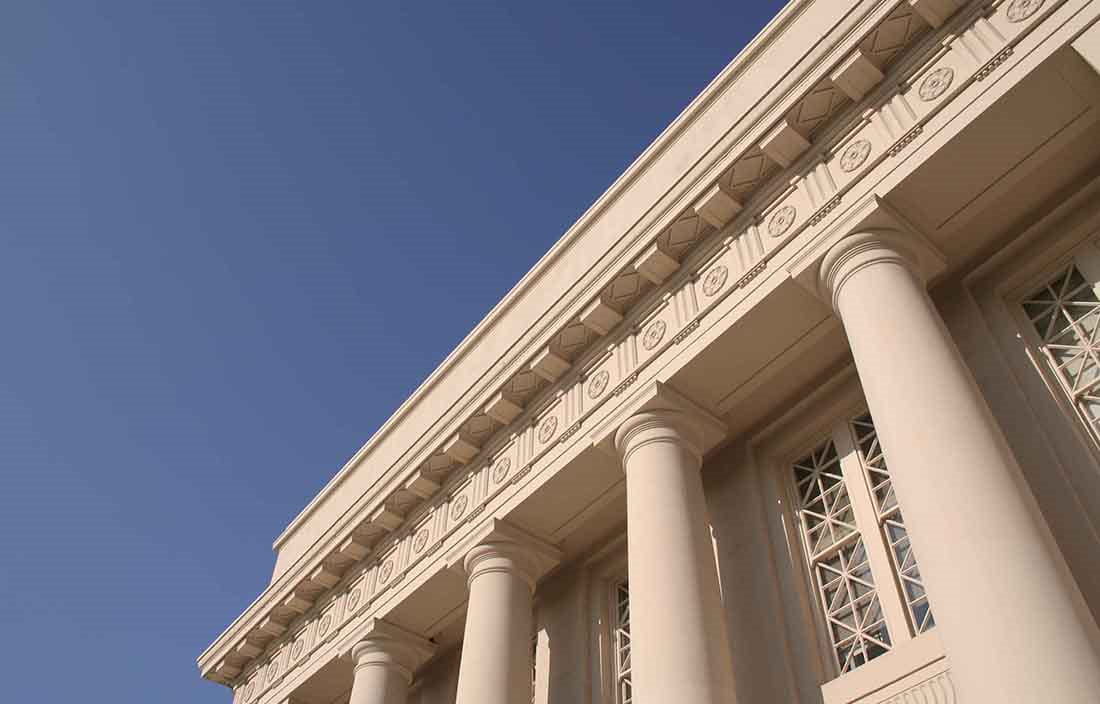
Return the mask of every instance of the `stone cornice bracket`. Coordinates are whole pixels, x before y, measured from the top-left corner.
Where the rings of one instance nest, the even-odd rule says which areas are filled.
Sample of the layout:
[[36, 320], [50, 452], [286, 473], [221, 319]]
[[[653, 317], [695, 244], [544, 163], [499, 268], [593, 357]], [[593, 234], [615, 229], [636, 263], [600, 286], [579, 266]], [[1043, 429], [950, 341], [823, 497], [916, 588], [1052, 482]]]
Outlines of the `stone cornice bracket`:
[[357, 631], [354, 644], [350, 646], [345, 654], [350, 657], [356, 670], [366, 667], [378, 666], [392, 669], [399, 673], [407, 683], [411, 682], [414, 671], [435, 653], [435, 645], [425, 638], [381, 618], [371, 618]]
[[561, 562], [563, 555], [559, 549], [549, 542], [533, 535], [501, 519], [492, 518], [450, 550], [446, 558], [448, 568], [466, 575], [468, 584], [478, 576], [489, 572], [502, 571], [519, 575], [533, 589], [538, 580]]
[[592, 444], [619, 460], [623, 460], [623, 448], [635, 449], [639, 434], [659, 426], [676, 435], [676, 441], [700, 458], [726, 439], [727, 425], [712, 413], [663, 382], [652, 381], [639, 389], [625, 400], [616, 411], [595, 428], [591, 436]]
[[869, 264], [886, 259], [896, 261], [912, 271], [926, 284], [946, 270], [946, 259], [927, 238], [899, 214], [883, 198], [873, 195], [856, 205], [819, 238], [788, 262], [786, 268], [791, 277], [818, 298], [836, 309], [836, 292], [852, 273]]

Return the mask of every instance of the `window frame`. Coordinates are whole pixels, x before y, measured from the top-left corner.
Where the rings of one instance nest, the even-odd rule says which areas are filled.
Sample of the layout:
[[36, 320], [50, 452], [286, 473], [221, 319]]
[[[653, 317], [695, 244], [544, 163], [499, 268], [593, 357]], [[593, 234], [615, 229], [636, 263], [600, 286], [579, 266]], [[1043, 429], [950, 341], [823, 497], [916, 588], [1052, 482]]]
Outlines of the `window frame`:
[[1071, 263], [1075, 265], [1100, 299], [1100, 232], [1093, 230], [1067, 250], [1034, 266], [1022, 283], [1018, 283], [1002, 294], [1003, 302], [1016, 328], [1016, 333], [1025, 344], [1027, 353], [1049, 393], [1066, 418], [1071, 420], [1075, 431], [1083, 438], [1094, 455], [1100, 452], [1100, 422], [1095, 424], [1087, 418], [1077, 403], [1074, 393], [1068, 386], [1063, 376], [1057, 371], [1044, 341], [1024, 308], [1024, 302], [1063, 273]]
[[813, 434], [810, 441], [799, 444], [800, 451], [784, 453], [781, 462], [772, 463], [781, 483], [789, 518], [796, 533], [790, 541], [796, 552], [802, 577], [801, 582], [812, 608], [818, 638], [831, 680], [857, 672], [860, 666], [844, 671], [838, 660], [830, 632], [827, 611], [814, 572], [815, 562], [819, 557], [812, 554], [806, 543], [800, 512], [800, 499], [792, 468], [798, 461], [827, 441], [833, 441], [854, 516], [855, 526], [863, 541], [879, 601], [890, 638], [890, 649], [880, 657], [886, 657], [901, 645], [917, 637], [894, 565], [872, 496], [867, 474], [859, 457], [854, 434], [850, 427], [852, 420], [867, 412], [866, 405], [862, 402], [844, 404], [842, 411], [834, 411], [823, 419], [826, 428]]
[[[834, 429], [868, 409], [853, 365], [849, 364], [828, 374], [811, 393], [772, 421], [753, 432], [749, 440], [771, 528], [769, 532], [785, 617], [793, 668], [806, 667], [808, 676], [819, 688], [824, 704], [849, 702], [916, 677], [934, 676], [950, 667], [935, 627], [915, 636], [905, 604], [899, 595], [895, 615], [889, 622], [892, 650], [844, 674], [838, 667], [815, 580], [809, 568], [800, 525], [796, 521], [798, 499], [791, 466], [832, 434]], [[877, 589], [901, 595], [900, 587], [885, 547], [882, 555], [891, 565], [885, 576], [872, 564]], [[878, 529], [878, 523], [859, 520], [860, 530]], [[869, 506], [873, 506], [868, 482], [861, 480]], [[893, 625], [899, 618], [905, 629], [900, 631]], [[853, 451], [859, 473], [864, 471]], [[884, 537], [878, 539], [885, 546]]]
[[[625, 522], [620, 530], [586, 560], [585, 583], [586, 611], [589, 615], [589, 643], [592, 650], [590, 657], [592, 672], [590, 694], [591, 701], [601, 704], [615, 704], [618, 700], [615, 660], [614, 615], [614, 585], [628, 579], [628, 561], [626, 527]], [[625, 498], [625, 476], [618, 488]]]

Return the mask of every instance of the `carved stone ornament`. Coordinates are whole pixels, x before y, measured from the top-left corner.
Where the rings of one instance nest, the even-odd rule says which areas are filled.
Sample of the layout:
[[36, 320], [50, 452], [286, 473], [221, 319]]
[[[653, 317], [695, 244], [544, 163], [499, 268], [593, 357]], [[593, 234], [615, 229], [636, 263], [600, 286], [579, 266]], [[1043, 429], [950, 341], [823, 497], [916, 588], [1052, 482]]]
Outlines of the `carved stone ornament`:
[[492, 478], [495, 483], [500, 483], [508, 476], [511, 466], [511, 459], [508, 457], [503, 457], [494, 466], [492, 472]]
[[394, 564], [392, 559], [385, 561], [381, 568], [379, 578], [380, 582], [384, 584], [388, 582], [394, 571]]
[[1006, 12], [1006, 16], [1009, 22], [1018, 23], [1026, 20], [1032, 16], [1040, 10], [1044, 4], [1044, 0], [1014, 0], [1010, 4]]
[[926, 76], [922, 82], [919, 89], [919, 96], [924, 102], [929, 102], [938, 98], [950, 87], [953, 81], [955, 73], [953, 68], [949, 67], [940, 67]]
[[848, 173], [854, 171], [864, 164], [870, 153], [871, 149], [871, 144], [869, 140], [865, 139], [860, 139], [850, 143], [844, 150], [841, 155], [839, 163], [842, 171]]
[[644, 349], [648, 351], [652, 350], [658, 346], [663, 338], [667, 328], [666, 323], [662, 320], [655, 320], [648, 326], [643, 335], [642, 344]]
[[357, 605], [359, 601], [360, 597], [360, 589], [356, 588], [349, 593], [347, 604], [349, 611], [354, 609]]
[[243, 699], [246, 701], [250, 700], [253, 692], [254, 682], [249, 682], [245, 687], [243, 693]]
[[278, 673], [279, 669], [279, 665], [277, 660], [272, 660], [269, 664], [267, 671], [267, 678], [268, 682], [272, 682], [276, 677]]
[[331, 625], [332, 619], [332, 613], [326, 613], [321, 619], [318, 626], [318, 635], [321, 636], [325, 635], [329, 629]]
[[291, 656], [294, 660], [300, 658], [304, 650], [304, 639], [299, 639], [293, 644], [291, 651]]
[[608, 370], [600, 370], [589, 380], [587, 392], [590, 399], [598, 399], [605, 391], [609, 382], [610, 376]]
[[465, 514], [468, 503], [468, 497], [464, 494], [456, 498], [451, 509], [451, 516], [453, 520], [458, 520]]
[[556, 431], [558, 424], [558, 420], [556, 416], [549, 416], [542, 421], [539, 427], [537, 436], [540, 443], [544, 444], [550, 441], [553, 437]]
[[420, 553], [425, 547], [430, 535], [428, 528], [423, 528], [417, 533], [413, 543], [413, 549], [414, 553]]
[[728, 268], [724, 265], [717, 265], [708, 271], [704, 278], [702, 286], [703, 293], [709, 297], [714, 295], [722, 289], [726, 282], [728, 277]]
[[797, 216], [797, 211], [794, 206], [787, 205], [777, 210], [771, 217], [768, 224], [768, 234], [773, 237], [778, 237], [786, 233], [790, 228], [794, 222]]

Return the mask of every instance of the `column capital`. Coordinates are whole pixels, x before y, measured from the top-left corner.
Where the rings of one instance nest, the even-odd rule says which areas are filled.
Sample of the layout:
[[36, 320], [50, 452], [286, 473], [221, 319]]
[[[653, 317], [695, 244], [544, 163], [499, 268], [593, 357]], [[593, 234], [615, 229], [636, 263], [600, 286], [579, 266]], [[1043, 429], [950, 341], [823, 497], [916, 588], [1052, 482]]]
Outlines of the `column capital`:
[[671, 433], [666, 440], [679, 442], [697, 456], [701, 457], [724, 440], [728, 430], [726, 424], [712, 413], [663, 382], [653, 381], [641, 387], [624, 401], [617, 410], [593, 429], [591, 436], [593, 445], [620, 460], [624, 458], [624, 440], [633, 442], [641, 430], [647, 428], [653, 432], [662, 425], [668, 426], [664, 432]]
[[880, 196], [872, 194], [858, 202], [826, 231], [793, 256], [784, 266], [791, 278], [816, 297], [835, 307], [836, 293], [849, 276], [864, 265], [890, 260], [904, 265], [925, 283], [946, 268], [945, 258], [927, 238]]
[[447, 561], [449, 567], [466, 575], [468, 584], [481, 575], [494, 572], [504, 572], [518, 576], [533, 589], [537, 580], [561, 561], [562, 555], [560, 550], [547, 541], [532, 535], [503, 520], [494, 518], [472, 534], [448, 554]]
[[703, 433], [688, 413], [677, 409], [657, 409], [638, 412], [628, 418], [619, 426], [614, 438], [614, 445], [621, 458], [623, 467], [625, 467], [630, 454], [641, 447], [651, 443], [672, 443], [687, 451], [700, 463], [704, 452]]
[[406, 683], [411, 683], [413, 672], [435, 652], [435, 645], [427, 639], [381, 618], [373, 618], [368, 620], [359, 635], [359, 639], [350, 647], [349, 654], [357, 672], [360, 668], [375, 666], [387, 668], [400, 674]]
[[876, 229], [854, 232], [834, 243], [825, 253], [818, 267], [818, 285], [821, 297], [829, 301], [836, 310], [837, 295], [849, 277], [866, 267], [882, 263], [893, 263], [906, 268], [923, 283], [926, 283], [927, 275], [913, 242], [899, 231], [886, 229]]

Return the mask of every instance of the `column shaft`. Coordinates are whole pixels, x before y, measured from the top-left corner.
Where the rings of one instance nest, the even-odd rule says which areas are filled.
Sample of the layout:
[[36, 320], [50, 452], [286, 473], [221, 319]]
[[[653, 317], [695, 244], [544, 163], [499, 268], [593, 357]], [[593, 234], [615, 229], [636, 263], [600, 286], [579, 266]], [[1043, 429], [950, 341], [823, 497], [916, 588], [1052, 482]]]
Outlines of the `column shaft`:
[[352, 647], [350, 653], [354, 666], [354, 678], [349, 704], [406, 704], [413, 671], [434, 652], [434, 644], [420, 636], [382, 619], [371, 619], [362, 640]]
[[844, 326], [930, 598], [939, 633], [947, 650], [962, 701], [1079, 704], [1096, 701], [1100, 687], [1100, 664], [1093, 646], [1094, 626], [1078, 608], [1076, 591], [1054, 553], [1054, 547], [1035, 520], [1018, 485], [1019, 472], [991, 414], [911, 264], [912, 258], [894, 240], [878, 235], [853, 235], [827, 255], [822, 272]]
[[627, 478], [628, 544], [631, 635], [632, 682], [637, 704], [712, 704], [735, 702], [731, 660], [700, 474], [701, 459], [689, 417], [676, 411], [649, 411], [634, 416], [621, 427], [616, 437]]
[[460, 704], [527, 704], [531, 697], [530, 647], [532, 632], [532, 596], [533, 580], [518, 547], [492, 544], [475, 547], [465, 559], [469, 588], [469, 598], [465, 626], [456, 702]]
[[407, 674], [399, 668], [379, 661], [356, 665], [352, 690], [349, 704], [406, 704], [409, 682]]

